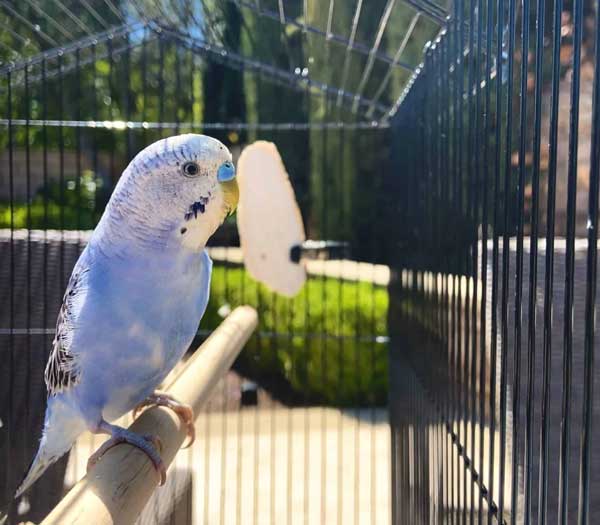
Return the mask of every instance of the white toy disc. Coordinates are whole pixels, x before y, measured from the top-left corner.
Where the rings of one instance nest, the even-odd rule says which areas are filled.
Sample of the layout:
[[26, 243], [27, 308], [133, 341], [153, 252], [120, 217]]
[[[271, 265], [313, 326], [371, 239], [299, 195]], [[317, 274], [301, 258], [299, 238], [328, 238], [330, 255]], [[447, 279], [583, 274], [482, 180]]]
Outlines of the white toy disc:
[[290, 249], [305, 240], [305, 233], [301, 215], [294, 192], [280, 155], [275, 145], [265, 141], [257, 141], [244, 149], [239, 158], [237, 168], [237, 176], [239, 188], [239, 201], [237, 211], [237, 222], [241, 247], [246, 268], [252, 277], [261, 282], [274, 291], [286, 296], [294, 296], [300, 290], [306, 279], [306, 273], [303, 265], [294, 263], [290, 259]]

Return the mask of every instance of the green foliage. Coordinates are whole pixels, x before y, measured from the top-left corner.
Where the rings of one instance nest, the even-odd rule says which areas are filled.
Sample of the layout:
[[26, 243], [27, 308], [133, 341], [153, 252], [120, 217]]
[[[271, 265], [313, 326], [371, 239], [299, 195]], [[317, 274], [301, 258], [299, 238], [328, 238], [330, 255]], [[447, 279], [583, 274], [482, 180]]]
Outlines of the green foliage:
[[387, 369], [388, 351], [386, 342], [375, 342], [375, 337], [387, 334], [388, 293], [386, 288], [363, 282], [351, 282], [330, 278], [313, 277], [309, 279], [301, 292], [291, 299], [278, 296], [254, 280], [242, 269], [215, 265], [213, 271], [210, 302], [201, 324], [202, 329], [213, 329], [223, 320], [217, 311], [224, 305], [250, 304], [259, 310], [259, 327], [241, 355], [239, 363], [245, 373], [265, 384], [285, 385], [291, 396], [300, 401], [341, 406], [354, 406], [385, 403], [387, 399], [388, 379]]
[[62, 183], [55, 181], [50, 182], [44, 187], [40, 188], [30, 203], [24, 202], [15, 203], [11, 208], [10, 202], [0, 202], [0, 228], [8, 228], [12, 227], [16, 229], [24, 228], [41, 229], [91, 229], [95, 227], [101, 215], [97, 210], [96, 202], [102, 187], [102, 181], [94, 177], [93, 172], [87, 170], [79, 180], [75, 179], [67, 179]]

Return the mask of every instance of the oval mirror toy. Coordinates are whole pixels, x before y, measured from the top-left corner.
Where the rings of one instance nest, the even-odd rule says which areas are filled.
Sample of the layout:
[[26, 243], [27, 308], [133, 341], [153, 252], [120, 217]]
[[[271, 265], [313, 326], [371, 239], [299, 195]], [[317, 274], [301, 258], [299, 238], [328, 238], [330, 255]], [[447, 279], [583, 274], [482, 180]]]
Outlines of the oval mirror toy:
[[303, 265], [293, 261], [290, 256], [292, 248], [305, 242], [305, 233], [301, 215], [291, 183], [280, 155], [274, 143], [259, 140], [243, 149], [237, 164], [237, 174], [240, 195], [237, 212], [237, 223], [245, 267], [252, 277], [277, 293], [290, 297], [297, 294], [306, 280], [306, 272]]

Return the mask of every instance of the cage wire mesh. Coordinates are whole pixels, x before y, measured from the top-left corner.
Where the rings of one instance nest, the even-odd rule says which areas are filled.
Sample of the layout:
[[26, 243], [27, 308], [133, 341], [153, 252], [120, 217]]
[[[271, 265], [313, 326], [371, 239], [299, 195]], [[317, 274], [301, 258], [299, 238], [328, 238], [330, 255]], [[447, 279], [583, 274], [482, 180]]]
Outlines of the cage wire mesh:
[[291, 300], [279, 297], [251, 279], [243, 268], [234, 219], [226, 222], [211, 240], [209, 250], [214, 261], [210, 303], [192, 347], [196, 347], [235, 305], [252, 304], [258, 309], [260, 326], [198, 420], [196, 445], [179, 455], [164, 489], [157, 492], [140, 517], [139, 523], [348, 523], [389, 523], [391, 513], [389, 424], [388, 419], [388, 286], [395, 245], [387, 241], [395, 227], [396, 197], [388, 191], [390, 179], [388, 118], [395, 112], [394, 104], [422, 58], [423, 45], [436, 35], [446, 16], [445, 8], [426, 0], [330, 3], [307, 2], [181, 1], [176, 2], [27, 0], [20, 4], [0, 2], [0, 141], [1, 345], [4, 366], [0, 367], [0, 452], [2, 457], [0, 522], [39, 522], [85, 471], [85, 461], [103, 440], [88, 434], [18, 502], [12, 496], [37, 448], [45, 407], [43, 372], [55, 331], [54, 326], [66, 282], [122, 171], [137, 152], [160, 137], [186, 132], [205, 133], [224, 141], [237, 159], [244, 145], [260, 138], [276, 143], [289, 173], [309, 238], [348, 242], [347, 259], [309, 261], [309, 278], [300, 294]]
[[598, 191], [598, 122], [599, 82], [598, 3], [579, 1], [507, 2], [457, 1], [446, 29], [427, 49], [423, 68], [400, 99], [392, 127], [394, 162], [398, 176], [399, 216], [407, 248], [397, 262], [402, 271], [390, 291], [390, 306], [391, 364], [392, 390], [390, 398], [393, 425], [394, 521], [400, 523], [594, 523], [599, 503], [598, 445], [593, 438], [592, 421], [598, 416], [597, 369], [595, 365]]
[[311, 261], [308, 283], [297, 298], [282, 299], [251, 280], [242, 268], [235, 225], [227, 222], [212, 239], [210, 250], [215, 261], [211, 302], [197, 335], [200, 342], [231, 307], [245, 302], [257, 306], [261, 325], [198, 421], [199, 443], [179, 457], [165, 490], [157, 492], [139, 521], [185, 523], [319, 522], [324, 523], [591, 523], [598, 510], [600, 481], [592, 424], [598, 410], [595, 363], [599, 126], [598, 2], [578, 0], [458, 0], [447, 7], [427, 0], [351, 1], [89, 2], [26, 0], [19, 6], [0, 1], [2, 114], [0, 172], [2, 339], [0, 450], [5, 463], [0, 489], [9, 521], [40, 520], [83, 471], [84, 459], [100, 443], [87, 439], [36, 485], [27, 501], [12, 502], [12, 493], [35, 449], [45, 403], [42, 375], [65, 282], [121, 171], [135, 152], [160, 137], [191, 130], [217, 136], [238, 156], [243, 145], [259, 138], [275, 142], [290, 174], [309, 237], [345, 241], [351, 246], [347, 260]]

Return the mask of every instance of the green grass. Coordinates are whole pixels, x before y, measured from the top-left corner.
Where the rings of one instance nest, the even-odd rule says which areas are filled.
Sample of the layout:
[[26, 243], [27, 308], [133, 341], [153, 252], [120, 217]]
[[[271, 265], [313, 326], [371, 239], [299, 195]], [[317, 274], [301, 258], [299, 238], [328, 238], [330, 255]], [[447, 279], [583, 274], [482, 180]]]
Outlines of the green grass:
[[245, 270], [215, 264], [212, 277], [211, 298], [200, 328], [213, 329], [222, 320], [217, 310], [226, 304], [233, 307], [243, 304], [253, 305], [259, 312], [259, 334], [252, 337], [237, 363], [245, 373], [266, 384], [277, 385], [277, 390], [286, 390], [289, 398], [298, 401], [343, 406], [382, 404], [387, 401], [388, 376], [388, 344], [373, 342], [373, 337], [387, 334], [388, 293], [386, 288], [363, 282], [347, 282], [336, 279], [316, 277], [309, 279], [301, 292], [293, 300], [277, 296], [249, 277]]

